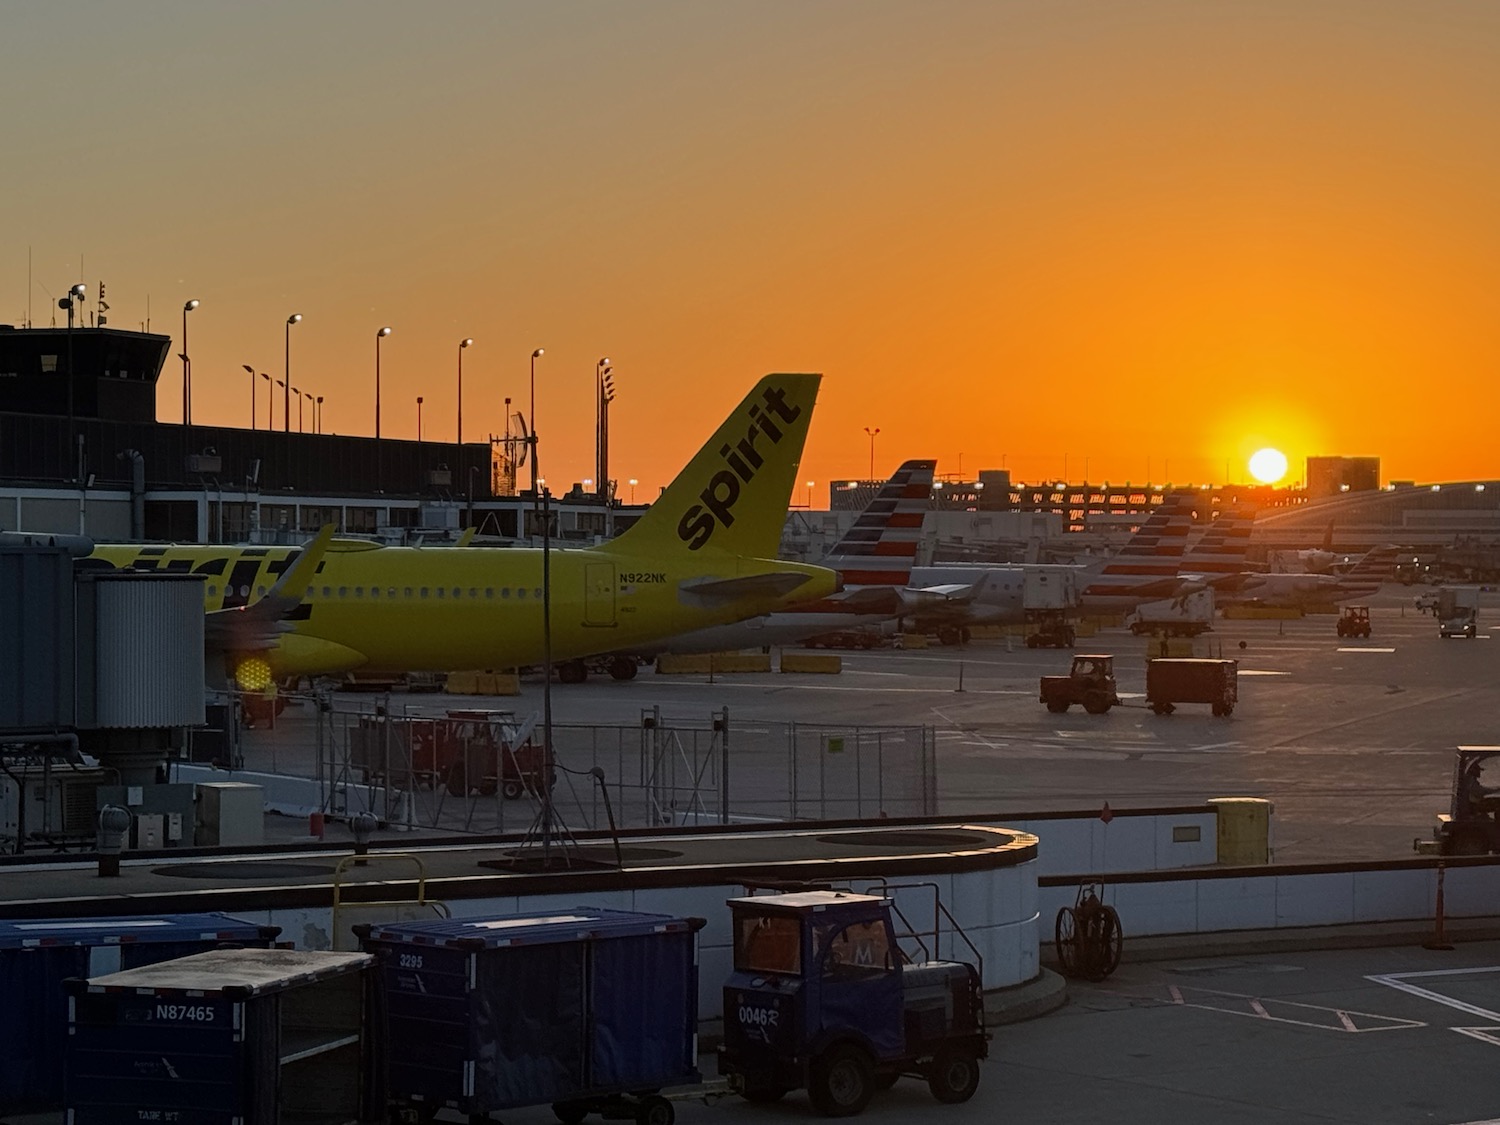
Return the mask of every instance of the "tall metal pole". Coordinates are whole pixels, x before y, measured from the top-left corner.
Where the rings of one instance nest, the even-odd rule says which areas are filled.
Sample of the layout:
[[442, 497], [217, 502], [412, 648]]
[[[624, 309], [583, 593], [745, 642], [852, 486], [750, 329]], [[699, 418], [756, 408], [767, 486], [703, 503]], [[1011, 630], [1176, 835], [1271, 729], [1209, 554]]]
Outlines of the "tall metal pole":
[[249, 373], [252, 394], [251, 403], [251, 428], [253, 432], [258, 428], [256, 421], [256, 385], [255, 383], [256, 373], [254, 369], [251, 365], [246, 364], [241, 367]]
[[381, 341], [393, 330], [388, 326], [383, 326], [376, 332], [375, 343], [375, 429], [377, 472], [377, 491], [383, 492], [383, 462], [381, 440]]
[[461, 472], [463, 467], [462, 438], [463, 365], [463, 351], [473, 343], [472, 338], [465, 338], [458, 345], [457, 358], [457, 413], [456, 436], [456, 455], [453, 468], [455, 474]]
[[[289, 346], [290, 328], [302, 319], [301, 314], [293, 314], [287, 318], [285, 331], [284, 378], [287, 390], [284, 394], [284, 432], [289, 432], [290, 369], [289, 364]], [[300, 417], [300, 401], [299, 403], [299, 419]]]
[[868, 480], [875, 480], [874, 463], [875, 436], [880, 432], [880, 427], [865, 427], [865, 432], [869, 435], [870, 441], [870, 456], [869, 475]]
[[191, 383], [187, 328], [187, 314], [195, 309], [201, 303], [197, 299], [186, 301], [183, 307], [182, 320], [183, 349], [181, 356], [183, 364], [183, 425], [189, 425], [191, 421]]
[[324, 396], [317, 396], [315, 402], [315, 433], [321, 434], [321, 410], [324, 400]]
[[531, 489], [535, 504], [537, 497], [538, 480], [536, 411], [535, 402], [535, 382], [536, 360], [545, 354], [545, 348], [536, 348], [531, 355], [530, 364], [530, 383], [529, 420], [530, 434], [528, 440], [531, 447]]

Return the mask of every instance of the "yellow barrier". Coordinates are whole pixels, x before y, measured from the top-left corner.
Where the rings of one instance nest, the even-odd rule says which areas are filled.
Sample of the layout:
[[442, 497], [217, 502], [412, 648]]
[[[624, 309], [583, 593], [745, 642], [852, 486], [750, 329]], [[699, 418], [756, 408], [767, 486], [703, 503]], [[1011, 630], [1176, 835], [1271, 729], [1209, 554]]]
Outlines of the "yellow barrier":
[[1098, 630], [1098, 626], [1096, 622], [1092, 620], [1081, 620], [1075, 626], [1075, 636], [1079, 638], [1095, 636]]
[[1305, 615], [1328, 615], [1337, 616], [1340, 612], [1340, 607], [1333, 603], [1317, 603], [1304, 605], [1301, 612]]
[[478, 672], [450, 672], [447, 676], [443, 691], [448, 694], [470, 695], [477, 694]]
[[697, 674], [768, 673], [772, 671], [772, 662], [769, 653], [716, 653], [712, 654], [663, 654], [656, 659], [656, 671], [660, 674]]
[[471, 695], [516, 695], [520, 694], [519, 675], [513, 672], [468, 671], [448, 673], [443, 691], [448, 694]]
[[1270, 863], [1270, 817], [1275, 808], [1269, 800], [1259, 798], [1237, 797], [1210, 799], [1207, 803], [1217, 808], [1217, 862], [1226, 865], [1257, 865]]
[[1300, 619], [1303, 611], [1294, 607], [1255, 606], [1249, 605], [1230, 605], [1223, 608], [1223, 615], [1226, 620], [1287, 620]]
[[920, 634], [903, 634], [900, 636], [902, 649], [924, 649], [929, 647], [927, 636]]
[[1170, 637], [1159, 639], [1149, 639], [1145, 645], [1144, 654], [1147, 661], [1157, 658], [1190, 658], [1199, 654], [1193, 638]]
[[840, 674], [842, 669], [842, 657], [836, 654], [818, 653], [795, 651], [783, 651], [780, 660], [780, 672], [785, 673], [807, 673]]
[[1090, 624], [1095, 628], [1115, 628], [1122, 627], [1124, 623], [1124, 614], [1102, 614], [1098, 615], [1091, 615], [1081, 621], [1079, 625]]

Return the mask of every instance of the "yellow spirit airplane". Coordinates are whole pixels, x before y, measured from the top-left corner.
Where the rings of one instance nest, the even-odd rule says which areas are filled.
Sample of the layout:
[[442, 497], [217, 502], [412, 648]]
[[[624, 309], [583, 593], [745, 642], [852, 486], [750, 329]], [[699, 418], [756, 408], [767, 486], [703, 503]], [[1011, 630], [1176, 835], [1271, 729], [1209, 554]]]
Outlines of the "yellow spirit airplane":
[[[255, 690], [288, 678], [362, 670], [374, 672], [446, 671], [514, 667], [543, 663], [544, 562], [542, 549], [386, 547], [363, 541], [337, 540], [329, 527], [302, 548], [110, 545], [96, 547], [92, 557], [114, 567], [204, 574], [208, 646], [242, 689]], [[834, 593], [839, 582], [834, 570], [775, 560], [821, 376], [814, 374], [775, 374], [763, 378], [643, 517], [615, 539], [593, 548], [550, 551], [548, 609], [554, 663], [605, 653], [648, 650], [671, 635], [759, 615]]]

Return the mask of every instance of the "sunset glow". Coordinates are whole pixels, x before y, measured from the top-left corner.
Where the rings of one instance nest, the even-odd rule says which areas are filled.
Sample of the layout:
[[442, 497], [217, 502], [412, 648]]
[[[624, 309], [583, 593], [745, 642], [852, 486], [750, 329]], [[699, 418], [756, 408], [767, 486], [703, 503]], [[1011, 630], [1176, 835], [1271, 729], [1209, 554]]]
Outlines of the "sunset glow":
[[1259, 450], [1250, 457], [1248, 464], [1249, 471], [1256, 481], [1266, 484], [1274, 484], [1279, 482], [1286, 476], [1288, 468], [1288, 458], [1277, 449], [1265, 448]]
[[[938, 457], [941, 474], [1007, 467], [1016, 478], [1209, 481], [1242, 476], [1248, 454], [1274, 440], [1293, 455], [1378, 454], [1387, 478], [1462, 479], [1488, 475], [1489, 443], [1453, 440], [1444, 409], [1412, 409], [1414, 387], [1440, 386], [1448, 402], [1491, 403], [1500, 297], [1500, 150], [1484, 143], [1500, 105], [1500, 6], [1478, 0], [1297, 3], [862, 1], [799, 5], [403, 2], [145, 6], [83, 0], [73, 5], [11, 4], [6, 18], [8, 147], [25, 174], [8, 178], [0, 247], [0, 323], [51, 323], [70, 284], [87, 283], [89, 316], [104, 280], [111, 326], [178, 334], [190, 298], [194, 419], [248, 427], [244, 366], [280, 377], [289, 350], [298, 388], [322, 397], [325, 431], [372, 433], [376, 329], [393, 327], [381, 350], [385, 436], [415, 438], [415, 397], [425, 397], [427, 440], [456, 437], [458, 339], [480, 340], [463, 358], [464, 437], [504, 432], [506, 410], [526, 412], [533, 349], [542, 456], [562, 488], [593, 474], [596, 357], [611, 356], [618, 396], [610, 411], [611, 473], [653, 498], [754, 380], [770, 370], [826, 373], [800, 479], [862, 478], [870, 469], [882, 476], [908, 457]], [[159, 418], [181, 417], [181, 368], [175, 343], [160, 385]], [[48, 99], [66, 75], [67, 113]]]

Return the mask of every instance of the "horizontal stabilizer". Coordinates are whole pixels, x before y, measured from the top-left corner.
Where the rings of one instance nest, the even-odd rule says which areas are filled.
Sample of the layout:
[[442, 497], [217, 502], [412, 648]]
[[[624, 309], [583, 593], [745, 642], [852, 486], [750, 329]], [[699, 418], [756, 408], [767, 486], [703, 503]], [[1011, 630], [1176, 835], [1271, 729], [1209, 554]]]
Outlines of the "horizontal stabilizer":
[[276, 647], [281, 636], [290, 629], [289, 617], [301, 604], [318, 568], [333, 541], [334, 525], [328, 524], [323, 527], [315, 538], [293, 556], [290, 564], [264, 597], [251, 604], [209, 612], [205, 622], [205, 645], [209, 650], [241, 652], [261, 651]]
[[810, 575], [791, 571], [785, 571], [723, 579], [686, 580], [678, 586], [683, 599], [706, 605], [723, 604], [745, 598], [760, 598], [785, 596], [809, 581]]
[[944, 605], [951, 605], [969, 601], [973, 597], [976, 587], [972, 584], [944, 584], [925, 587], [906, 587], [899, 591], [902, 603], [908, 610]]

